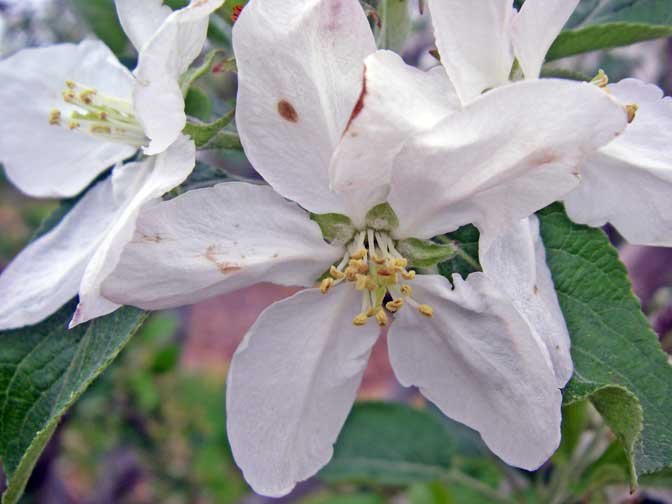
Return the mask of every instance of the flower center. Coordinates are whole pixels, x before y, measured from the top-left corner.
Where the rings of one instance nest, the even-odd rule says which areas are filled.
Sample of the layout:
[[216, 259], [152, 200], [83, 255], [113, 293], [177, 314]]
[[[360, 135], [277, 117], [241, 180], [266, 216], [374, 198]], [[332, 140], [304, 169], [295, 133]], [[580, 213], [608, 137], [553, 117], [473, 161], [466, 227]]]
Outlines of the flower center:
[[58, 109], [54, 109], [49, 116], [49, 124], [68, 128], [73, 131], [78, 131], [105, 141], [126, 144], [138, 147], [146, 145], [148, 141], [141, 126], [135, 116], [131, 102], [101, 93], [95, 89], [88, 88], [70, 80], [65, 83], [62, 94], [64, 102], [68, 105], [70, 110], [67, 114]]
[[388, 324], [387, 311], [395, 313], [407, 304], [429, 318], [433, 316], [433, 309], [428, 305], [418, 303], [413, 297], [413, 290], [410, 284], [402, 281], [412, 281], [416, 275], [415, 271], [407, 270], [408, 260], [399, 253], [392, 238], [385, 232], [369, 229], [358, 232], [347, 246], [343, 258], [339, 264], [330, 268], [329, 276], [323, 279], [320, 288], [324, 295], [334, 286], [344, 281], [353, 283], [356, 289], [362, 293], [362, 310], [353, 320], [353, 325], [364, 326], [370, 318], [375, 318], [380, 327]]

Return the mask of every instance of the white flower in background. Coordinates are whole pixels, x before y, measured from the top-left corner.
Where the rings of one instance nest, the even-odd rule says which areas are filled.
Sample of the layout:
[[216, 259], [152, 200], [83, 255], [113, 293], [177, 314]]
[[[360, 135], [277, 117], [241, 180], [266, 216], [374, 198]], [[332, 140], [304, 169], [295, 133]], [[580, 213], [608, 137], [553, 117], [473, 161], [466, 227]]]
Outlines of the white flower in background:
[[[596, 86], [560, 81], [536, 81], [495, 89], [461, 108], [443, 71], [403, 70], [401, 62], [383, 51], [368, 70], [363, 91], [361, 75], [362, 61], [376, 50], [373, 37], [358, 0], [251, 0], [235, 25], [233, 38], [239, 74], [237, 124], [247, 156], [272, 187], [234, 182], [194, 191], [144, 209], [116, 270], [103, 284], [103, 294], [115, 302], [156, 309], [185, 305], [260, 282], [310, 287], [270, 307], [258, 319], [235, 354], [227, 383], [227, 430], [235, 459], [256, 492], [280, 497], [328, 463], [334, 443], [352, 405], [380, 325], [392, 323], [389, 333], [390, 360], [402, 385], [415, 385], [449, 416], [478, 430], [489, 447], [508, 463], [531, 470], [539, 466], [557, 449], [560, 433], [561, 390], [572, 372], [567, 331], [561, 315], [534, 221], [519, 220], [555, 200], [582, 157], [605, 144], [626, 127], [627, 113]], [[483, 270], [466, 278], [416, 274], [412, 269], [413, 244], [471, 222], [478, 222], [488, 242]], [[330, 189], [329, 170], [336, 175], [342, 159], [353, 159], [353, 136], [369, 147], [370, 173], [339, 193]], [[360, 122], [370, 115], [367, 100], [386, 97], [366, 93], [370, 81], [407, 83], [409, 92], [389, 98], [387, 121]], [[411, 131], [415, 122], [432, 130], [391, 168], [387, 149], [390, 124]], [[411, 162], [414, 154], [426, 160], [427, 152], [440, 158], [427, 165]], [[435, 92], [440, 103], [424, 99], [421, 88]], [[494, 236], [489, 222], [511, 231]], [[375, 125], [358, 130], [354, 124]]]
[[[672, 103], [658, 87], [632, 78], [606, 87], [604, 91], [629, 106], [634, 119], [625, 133], [583, 163], [579, 169], [582, 180], [576, 190], [564, 198], [568, 214], [576, 222], [598, 227], [610, 222], [630, 243], [647, 245], [672, 246], [672, 152]], [[579, 0], [527, 0], [518, 14], [512, 9], [511, 0], [430, 0], [429, 4], [442, 63], [463, 102], [467, 103], [486, 90], [508, 82], [515, 56], [526, 79], [538, 79], [546, 53], [575, 8]]]
[[179, 185], [193, 169], [195, 162], [194, 143], [181, 134], [186, 119], [179, 79], [200, 52], [205, 42], [209, 14], [221, 5], [223, 0], [193, 0], [189, 6], [174, 12], [159, 1], [116, 0], [118, 15], [129, 37], [139, 52], [138, 66], [132, 76], [103, 43], [94, 41], [23, 50], [0, 63], [0, 99], [6, 119], [0, 126], [0, 159], [10, 180], [26, 194], [43, 197], [66, 197], [78, 194], [101, 173], [133, 155], [142, 147], [145, 154], [156, 154], [114, 169], [114, 174], [87, 192], [58, 226], [21, 252], [0, 276], [0, 330], [34, 324], [46, 318], [79, 292], [80, 304], [71, 324], [75, 325], [111, 312], [119, 306], [99, 296], [99, 283], [114, 267], [123, 246], [131, 238], [138, 211], [142, 205]]

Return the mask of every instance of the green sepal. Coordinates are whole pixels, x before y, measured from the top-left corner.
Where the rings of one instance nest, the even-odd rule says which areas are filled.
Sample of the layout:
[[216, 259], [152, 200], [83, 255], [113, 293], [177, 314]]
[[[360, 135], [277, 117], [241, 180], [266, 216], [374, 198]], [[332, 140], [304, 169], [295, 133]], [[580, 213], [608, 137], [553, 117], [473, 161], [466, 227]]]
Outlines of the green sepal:
[[352, 240], [356, 230], [350, 218], [344, 215], [336, 213], [318, 214], [310, 213], [311, 220], [315, 221], [319, 226], [325, 240], [331, 243], [340, 244], [345, 244]]
[[[188, 70], [180, 77], [180, 86], [183, 96], [186, 97], [189, 90], [195, 81], [212, 71], [215, 59], [217, 55], [224, 52], [222, 49], [215, 49], [206, 54], [201, 65], [197, 67]], [[218, 64], [218, 68], [223, 64], [230, 66], [227, 62], [234, 59], [230, 57], [230, 60], [226, 60], [222, 63]], [[228, 70], [228, 66], [223, 69]], [[235, 59], [234, 61], [234, 69], [235, 67]]]
[[208, 121], [212, 114], [212, 103], [208, 95], [201, 90], [195, 87], [191, 87], [188, 92], [185, 99], [185, 111], [188, 116], [194, 117], [202, 121]]
[[222, 130], [231, 123], [235, 115], [235, 109], [233, 109], [226, 114], [212, 123], [188, 122], [185, 126], [183, 133], [192, 138], [195, 143], [197, 148], [204, 148], [219, 135], [223, 133]]
[[428, 240], [424, 240], [413, 238], [398, 241], [396, 246], [397, 250], [408, 259], [411, 267], [427, 268], [451, 259], [455, 256], [456, 250], [454, 246], [450, 244], [439, 244]]
[[391, 231], [397, 228], [399, 224], [398, 218], [391, 206], [387, 203], [382, 203], [370, 209], [366, 216], [366, 226], [368, 228], [380, 231]]

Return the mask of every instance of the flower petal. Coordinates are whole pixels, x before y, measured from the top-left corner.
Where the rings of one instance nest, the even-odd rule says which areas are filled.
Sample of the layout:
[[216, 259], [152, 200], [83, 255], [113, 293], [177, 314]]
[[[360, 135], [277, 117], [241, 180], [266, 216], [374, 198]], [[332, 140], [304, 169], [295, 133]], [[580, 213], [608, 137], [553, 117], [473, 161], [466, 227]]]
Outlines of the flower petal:
[[392, 367], [403, 386], [418, 386], [422, 394], [434, 403], [448, 416], [477, 430], [490, 449], [508, 464], [530, 470], [536, 469], [548, 459], [560, 442], [561, 396], [555, 377], [529, 327], [508, 299], [482, 273], [474, 273], [464, 282], [459, 275], [453, 275], [454, 291], [445, 278], [437, 276], [417, 276], [413, 283], [416, 299], [433, 306], [435, 315], [429, 319], [407, 306], [398, 312], [388, 335], [388, 344]]
[[331, 157], [349, 120], [362, 88], [362, 65], [365, 57], [376, 50], [373, 35], [358, 0], [305, 0], [290, 2], [283, 0], [252, 0], [245, 8], [234, 27], [233, 42], [238, 66], [239, 84], [236, 122], [245, 151], [255, 169], [282, 195], [297, 202], [310, 211], [318, 213], [347, 213], [347, 206], [338, 195], [329, 189], [329, 166]]
[[224, 0], [192, 0], [188, 6], [174, 12], [167, 17], [159, 29], [140, 51], [138, 65], [135, 71], [138, 82], [133, 91], [134, 105], [137, 116], [150, 140], [150, 144], [145, 150], [147, 154], [156, 154], [163, 151], [178, 138], [186, 123], [186, 115], [184, 109], [184, 100], [179, 83], [179, 79], [201, 52], [206, 41], [209, 16], [212, 12], [221, 6]]
[[63, 101], [62, 94], [66, 80], [72, 80], [110, 95], [123, 99], [130, 99], [133, 77], [118, 61], [111, 51], [102, 42], [84, 41], [77, 45], [65, 44], [23, 50], [0, 62], [0, 100], [2, 104], [3, 120], [0, 124], [0, 159], [11, 182], [28, 195], [40, 197], [70, 197], [79, 193], [103, 171], [134, 154], [136, 147], [105, 142], [82, 133], [70, 131], [66, 128], [49, 124], [50, 113], [57, 108], [67, 115], [73, 109]]
[[546, 263], [545, 249], [539, 234], [539, 222], [536, 216], [532, 216], [517, 223], [506, 233], [497, 238], [488, 251], [480, 260], [484, 273], [512, 302], [518, 312], [528, 324], [532, 334], [539, 345], [549, 366], [555, 371], [558, 389], [564, 387], [573, 374], [573, 365], [570, 352], [571, 342], [564, 317], [561, 311], [551, 274]]
[[665, 97], [659, 88], [634, 79], [626, 79], [609, 87], [610, 94], [623, 103], [637, 104], [639, 108], [634, 120], [620, 137], [602, 149], [581, 167], [583, 177], [580, 186], [564, 199], [567, 211], [573, 221], [599, 227], [609, 221], [630, 243], [646, 245], [672, 246], [672, 153], [669, 148], [672, 143], [672, 98]]
[[514, 59], [511, 47], [510, 32], [514, 11], [511, 0], [429, 0], [429, 7], [432, 17], [436, 40], [442, 63], [455, 87], [458, 95], [463, 103], [468, 103], [479, 95], [485, 90], [508, 82]]
[[520, 11], [514, 18], [512, 26], [512, 39], [515, 55], [527, 79], [538, 79], [547, 52], [575, 9], [580, 0], [527, 0], [523, 5]]
[[120, 204], [114, 194], [111, 179], [109, 178], [91, 188], [54, 229], [30, 244], [10, 263], [0, 276], [0, 331], [35, 324], [45, 319], [76, 295], [87, 264], [104, 237], [107, 229], [114, 220]]
[[163, 195], [184, 181], [192, 171], [195, 164], [195, 147], [193, 142], [182, 135], [168, 150], [158, 156], [152, 157], [140, 163], [130, 163], [115, 171], [113, 179], [117, 196], [126, 202], [106, 233], [105, 237], [88, 264], [81, 283], [79, 293], [80, 302], [70, 325], [72, 327], [112, 312], [120, 306], [104, 298], [100, 293], [103, 280], [110, 275], [119, 262], [124, 247], [132, 240], [139, 212], [143, 205]]
[[360, 309], [360, 294], [347, 286], [338, 286], [325, 296], [316, 289], [303, 290], [287, 300], [274, 304], [264, 312], [250, 330], [234, 355], [227, 383], [227, 430], [233, 454], [247, 481], [257, 493], [274, 497], [284, 496], [299, 482], [313, 475], [331, 459], [334, 444], [351, 408], [372, 348], [380, 331], [376, 324], [358, 328], [350, 322]]
[[134, 238], [127, 246], [114, 273], [103, 284], [103, 295], [114, 302], [156, 309], [186, 305], [260, 282], [273, 282], [278, 284], [311, 286], [343, 253], [342, 249], [329, 245], [323, 240], [318, 225], [309, 219], [308, 214], [296, 205], [286, 201], [269, 187], [239, 182], [231, 182], [204, 189], [190, 191], [176, 198], [143, 210], [138, 219]]
[[398, 238], [429, 238], [473, 222], [481, 231], [481, 252], [485, 251], [495, 237], [509, 226], [567, 194], [578, 184], [578, 167], [586, 157], [610, 141], [624, 129], [627, 123], [625, 109], [597, 87], [589, 84], [549, 79], [525, 81], [492, 90], [469, 105], [440, 122], [431, 132], [419, 135], [408, 141], [394, 165], [389, 201], [400, 219]]
[[126, 34], [136, 49], [140, 51], [143, 47], [153, 36], [172, 11], [167, 5], [163, 5], [163, 0], [115, 0], [116, 8], [119, 20]]
[[389, 184], [392, 165], [405, 140], [413, 134], [431, 129], [438, 121], [462, 107], [443, 68], [438, 67], [426, 72], [405, 64], [399, 56], [390, 51], [378, 51], [365, 59], [363, 89], [351, 120], [331, 160], [330, 177], [332, 188], [338, 192], [347, 191], [358, 188]]

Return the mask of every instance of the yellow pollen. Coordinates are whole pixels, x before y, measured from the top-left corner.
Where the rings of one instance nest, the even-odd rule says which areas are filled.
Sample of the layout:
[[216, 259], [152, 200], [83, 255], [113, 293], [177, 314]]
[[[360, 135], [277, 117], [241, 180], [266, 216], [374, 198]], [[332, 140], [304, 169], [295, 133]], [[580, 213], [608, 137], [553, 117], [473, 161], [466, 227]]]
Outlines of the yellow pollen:
[[99, 113], [99, 119], [103, 121], [106, 121], [108, 118], [108, 113], [104, 111], [103, 111]]
[[405, 296], [410, 297], [412, 296], [413, 292], [412, 286], [405, 284], [400, 287], [400, 289], [401, 293]]
[[352, 282], [356, 281], [356, 278], [358, 273], [356, 269], [352, 267], [348, 267], [345, 271], [345, 277], [347, 281]]
[[92, 133], [99, 134], [105, 134], [109, 135], [112, 132], [110, 127], [106, 126], [92, 126], [90, 130]]
[[391, 301], [390, 301], [385, 305], [387, 310], [393, 313], [395, 313], [399, 310], [404, 306], [404, 302], [403, 299], [399, 298], [398, 299]]
[[601, 88], [606, 88], [609, 82], [609, 79], [607, 75], [601, 68], [595, 78], [593, 78], [591, 82]]
[[70, 103], [72, 103], [76, 98], [76, 96], [74, 92], [70, 91], [63, 91], [62, 95], [65, 102]]
[[409, 271], [402, 271], [401, 273], [402, 277], [406, 280], [413, 280], [416, 276], [416, 272], [413, 270]]
[[341, 271], [339, 271], [336, 267], [332, 265], [330, 269], [330, 275], [335, 279], [339, 280], [345, 278], [345, 274]]
[[385, 259], [376, 255], [372, 255], [371, 259], [376, 263], [376, 264], [381, 265], [385, 263]]
[[68, 126], [68, 127], [70, 130], [74, 130], [80, 127], [81, 125], [79, 122], [75, 121], [71, 121]]
[[59, 110], [55, 109], [50, 112], [49, 119], [49, 124], [52, 125], [59, 125], [61, 121], [61, 111]]
[[368, 275], [358, 274], [356, 276], [356, 281], [355, 288], [360, 291], [362, 291], [368, 288]]
[[93, 102], [92, 97], [96, 94], [96, 90], [90, 89], [86, 89], [88, 90], [85, 90], [80, 93], [80, 97], [81, 101], [88, 105], [89, 105]]
[[384, 309], [379, 309], [375, 316], [379, 326], [384, 327], [388, 325], [388, 317]]
[[334, 284], [334, 279], [332, 278], [326, 278], [321, 282], [320, 289], [320, 290], [322, 294], [326, 294]]
[[367, 254], [367, 250], [365, 249], [361, 249], [351, 255], [352, 259], [359, 260], [363, 259], [366, 255]]
[[67, 87], [71, 89], [75, 89], [76, 88], [76, 84], [74, 81], [70, 80], [66, 80], [65, 83]]
[[433, 310], [431, 306], [424, 304], [423, 304], [418, 307], [418, 311], [423, 315], [429, 318], [433, 317]]
[[408, 265], [408, 260], [404, 258], [397, 258], [399, 259], [395, 259], [392, 261], [392, 265], [397, 268], [405, 269]]
[[634, 120], [639, 107], [637, 104], [629, 104], [626, 106], [626, 110], [628, 119], [628, 123], [632, 123]]
[[358, 314], [353, 320], [352, 323], [356, 326], [363, 326], [367, 324], [368, 318], [366, 314], [360, 313], [362, 314]]

